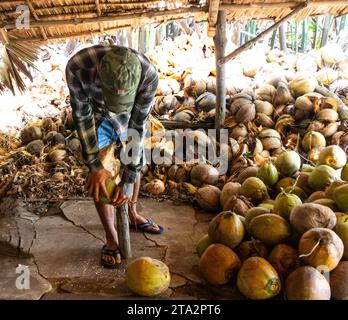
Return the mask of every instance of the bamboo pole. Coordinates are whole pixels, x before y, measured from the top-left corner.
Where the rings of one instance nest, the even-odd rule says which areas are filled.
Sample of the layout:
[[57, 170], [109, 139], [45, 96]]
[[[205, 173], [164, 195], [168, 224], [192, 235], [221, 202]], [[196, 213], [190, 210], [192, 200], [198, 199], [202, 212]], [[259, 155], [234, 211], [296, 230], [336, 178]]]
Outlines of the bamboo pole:
[[270, 27], [262, 32], [257, 36], [251, 40], [247, 42], [225, 57], [220, 59], [217, 64], [222, 64], [226, 63], [231, 60], [251, 46], [280, 26], [283, 23], [287, 20], [292, 16], [296, 14], [307, 6], [307, 3], [301, 3], [287, 15], [275, 23]]
[[225, 71], [225, 64], [219, 64], [218, 61], [225, 56], [225, 51], [227, 39], [226, 38], [226, 12], [221, 10], [218, 13], [217, 23], [216, 28], [216, 32], [214, 38], [215, 49], [216, 69], [216, 85], [217, 89], [216, 96], [216, 105], [215, 128], [217, 131], [217, 136], [219, 140], [220, 134], [220, 129], [223, 128], [224, 123], [225, 119], [226, 103], [226, 94]]
[[132, 254], [130, 238], [129, 230], [128, 209], [127, 205], [124, 205], [119, 208], [115, 209], [116, 218], [117, 222], [117, 229], [119, 241], [119, 244], [122, 255], [124, 259], [128, 259], [132, 258]]

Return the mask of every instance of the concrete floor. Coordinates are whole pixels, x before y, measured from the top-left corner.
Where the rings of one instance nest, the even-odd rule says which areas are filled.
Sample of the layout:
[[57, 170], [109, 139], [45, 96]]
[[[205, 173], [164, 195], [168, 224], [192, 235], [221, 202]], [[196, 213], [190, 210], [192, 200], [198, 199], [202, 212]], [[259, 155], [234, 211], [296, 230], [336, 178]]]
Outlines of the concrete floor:
[[[106, 270], [99, 265], [100, 250], [104, 240], [104, 233], [93, 203], [87, 200], [85, 201], [68, 201], [62, 205], [60, 214], [40, 218], [17, 205], [1, 210], [0, 227], [0, 299], [145, 299], [132, 294], [124, 283], [125, 260], [118, 270]], [[143, 197], [140, 201], [140, 212], [163, 226], [166, 231], [161, 235], [152, 235], [131, 231], [131, 243], [134, 258], [143, 256], [147, 256], [161, 260], [167, 264], [171, 272], [172, 278], [170, 288], [155, 299], [210, 299], [241, 298], [234, 288], [229, 286], [215, 287], [207, 286], [201, 278], [198, 271], [198, 258], [195, 252], [195, 244], [200, 237], [207, 232], [208, 224], [213, 215], [205, 213], [198, 213], [190, 206], [169, 201], [157, 201]], [[28, 266], [30, 273], [30, 289], [19, 290], [16, 286], [16, 280], [20, 275], [15, 272], [18, 265]]]

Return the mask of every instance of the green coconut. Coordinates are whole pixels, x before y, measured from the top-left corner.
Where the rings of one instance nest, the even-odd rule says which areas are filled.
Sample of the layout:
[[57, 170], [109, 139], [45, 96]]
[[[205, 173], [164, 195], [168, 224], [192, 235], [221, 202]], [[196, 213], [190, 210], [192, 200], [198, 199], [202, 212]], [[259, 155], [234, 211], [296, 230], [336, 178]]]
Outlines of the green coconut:
[[304, 136], [302, 140], [302, 146], [304, 150], [304, 151], [308, 152], [313, 149], [315, 148], [324, 147], [326, 146], [326, 140], [323, 134], [320, 133], [315, 131], [308, 131]]
[[308, 182], [310, 187], [317, 191], [319, 190], [323, 190], [330, 184], [334, 181], [339, 180], [339, 177], [337, 173], [334, 169], [327, 165], [318, 165], [309, 175]]
[[263, 242], [268, 245], [275, 245], [283, 242], [290, 237], [291, 233], [291, 228], [289, 223], [285, 219], [278, 215], [269, 213], [265, 214], [253, 218], [249, 226], [250, 234], [255, 238]]
[[276, 166], [270, 161], [267, 161], [260, 167], [257, 173], [257, 177], [263, 181], [266, 185], [271, 186], [278, 182], [279, 176]]
[[318, 160], [318, 164], [321, 165], [327, 165], [333, 168], [334, 169], [339, 169], [343, 167], [346, 163], [347, 162], [347, 158], [345, 153], [343, 149], [336, 145], [332, 145], [325, 148], [320, 152]]
[[266, 208], [262, 207], [252, 207], [254, 208], [250, 208], [245, 214], [245, 226], [247, 231], [250, 232], [249, 227], [249, 225], [253, 218], [255, 218], [255, 217], [263, 214], [270, 213], [270, 210]]
[[348, 164], [346, 164], [343, 168], [341, 172], [341, 179], [345, 181], [348, 181]]
[[294, 179], [290, 177], [285, 177], [278, 181], [278, 183], [276, 185], [276, 190], [277, 194], [278, 194], [285, 190], [286, 188], [291, 187], [295, 184], [295, 179]]
[[334, 199], [334, 193], [337, 188], [346, 184], [346, 182], [344, 181], [333, 181], [325, 190], [325, 197], [327, 198]]
[[302, 202], [306, 200], [304, 199], [307, 199], [307, 195], [302, 188], [301, 188], [297, 186], [290, 186], [285, 189], [284, 192], [290, 194], [294, 194], [298, 196], [301, 200]]
[[262, 180], [256, 177], [248, 177], [243, 183], [241, 187], [240, 193], [247, 198], [249, 198], [254, 202], [260, 202], [267, 198], [268, 198], [268, 194], [266, 186]]
[[276, 197], [273, 211], [277, 213], [281, 216], [287, 220], [289, 219], [290, 213], [294, 207], [302, 203], [301, 199], [297, 196], [297, 195], [284, 192], [282, 193], [281, 193]]
[[343, 214], [338, 217], [337, 218], [337, 223], [334, 229], [334, 230], [336, 233], [341, 239], [344, 245], [344, 249], [343, 260], [348, 260], [348, 214]]
[[276, 165], [282, 175], [288, 177], [292, 176], [300, 169], [301, 165], [301, 159], [297, 152], [293, 151], [285, 151], [278, 156], [276, 160]]
[[264, 208], [269, 210], [270, 212], [273, 211], [274, 207], [274, 204], [268, 203], [264, 203], [264, 202], [260, 204], [259, 203], [258, 207]]
[[318, 84], [317, 80], [313, 77], [308, 77], [300, 76], [298, 77], [297, 77], [291, 81], [290, 80], [289, 87], [291, 92], [294, 97], [298, 97], [308, 93], [314, 92], [315, 88]]
[[338, 187], [334, 192], [334, 199], [339, 209], [344, 212], [348, 212], [348, 184], [345, 184], [345, 185]]
[[198, 256], [201, 257], [205, 250], [213, 243], [208, 234], [205, 234], [205, 235], [201, 237], [199, 241], [197, 242], [196, 247], [196, 251]]

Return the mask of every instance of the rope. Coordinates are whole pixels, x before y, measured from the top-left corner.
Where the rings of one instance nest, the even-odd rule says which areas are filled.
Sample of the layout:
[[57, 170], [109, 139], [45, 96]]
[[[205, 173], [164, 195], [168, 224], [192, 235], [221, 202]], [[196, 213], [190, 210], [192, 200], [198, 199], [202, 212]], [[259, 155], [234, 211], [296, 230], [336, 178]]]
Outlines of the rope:
[[320, 238], [315, 245], [310, 252], [311, 253], [299, 255], [299, 258], [310, 256], [316, 249], [320, 243]]

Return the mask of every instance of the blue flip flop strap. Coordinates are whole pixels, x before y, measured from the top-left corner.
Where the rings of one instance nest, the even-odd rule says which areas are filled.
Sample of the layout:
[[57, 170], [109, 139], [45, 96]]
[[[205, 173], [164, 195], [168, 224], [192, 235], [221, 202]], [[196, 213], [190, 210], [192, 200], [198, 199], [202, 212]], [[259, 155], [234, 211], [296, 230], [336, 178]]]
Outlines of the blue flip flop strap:
[[151, 219], [147, 219], [147, 222], [146, 222], [142, 224], [137, 225], [138, 228], [142, 229], [148, 227], [154, 226], [152, 221]]

